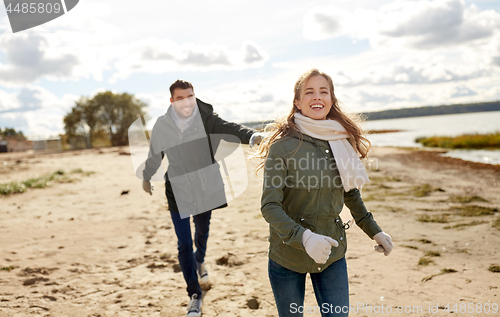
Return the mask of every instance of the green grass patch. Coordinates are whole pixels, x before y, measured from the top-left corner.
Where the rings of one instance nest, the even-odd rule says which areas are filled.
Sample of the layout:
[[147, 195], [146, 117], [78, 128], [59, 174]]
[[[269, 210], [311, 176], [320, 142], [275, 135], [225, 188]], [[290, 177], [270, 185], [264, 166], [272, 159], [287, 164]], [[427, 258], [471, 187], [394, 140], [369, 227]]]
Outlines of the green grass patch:
[[500, 230], [500, 215], [494, 222], [493, 220], [492, 226], [497, 229]]
[[417, 138], [415, 141], [427, 147], [435, 147], [457, 149], [466, 149], [489, 148], [500, 148], [500, 131], [495, 132], [487, 134], [466, 134], [454, 137], [442, 136], [425, 137]]
[[374, 184], [370, 184], [363, 187], [363, 191], [369, 192], [367, 191], [373, 191], [383, 189], [391, 189], [393, 188], [382, 183], [372, 183]]
[[401, 246], [406, 248], [418, 250], [418, 247], [410, 245], [403, 245]]
[[440, 255], [440, 253], [436, 251], [427, 251], [425, 254], [425, 256], [435, 257], [439, 257]]
[[378, 184], [378, 188], [383, 189], [391, 189], [393, 188], [382, 183], [380, 184]]
[[[67, 183], [75, 181], [70, 175], [61, 170], [58, 170], [54, 172], [40, 177], [30, 178], [26, 180], [22, 181], [15, 182], [5, 183], [0, 184], [0, 195], [6, 195], [23, 193], [27, 190], [31, 188], [44, 188], [50, 186], [53, 182], [62, 183]], [[73, 171], [70, 173], [81, 173], [87, 176], [94, 172], [84, 172], [80, 170], [77, 172]]]
[[479, 196], [451, 196], [449, 199], [450, 202], [459, 203], [482, 202], [488, 202], [487, 200]]
[[405, 209], [397, 207], [387, 207], [387, 210], [391, 212], [396, 213], [405, 212]]
[[[435, 209], [427, 208], [417, 208], [416, 210], [428, 212], [446, 212], [451, 210], [449, 208], [445, 209], [439, 209], [433, 208]], [[439, 201], [437, 202], [441, 202], [443, 201]]]
[[91, 171], [84, 171], [80, 168], [76, 169], [74, 169], [70, 171], [70, 173], [75, 174], [81, 174], [85, 176], [89, 176], [93, 174], [95, 174], [95, 172]]
[[445, 274], [456, 273], [457, 271], [453, 269], [445, 269], [447, 268], [440, 270], [440, 273], [429, 276], [422, 279], [422, 282], [426, 282], [430, 280], [434, 277], [439, 276]]
[[500, 273], [500, 266], [498, 265], [493, 265], [493, 264], [487, 269], [490, 271], [496, 273]]
[[383, 129], [381, 130], [371, 130], [367, 131], [367, 134], [377, 134], [388, 133], [392, 133], [404, 131], [406, 130], [390, 129]]
[[373, 176], [369, 178], [371, 179], [370, 180], [375, 183], [386, 182], [399, 182], [402, 180], [392, 176]]
[[25, 192], [28, 188], [44, 188], [48, 186], [51, 181], [57, 181], [61, 180], [66, 177], [63, 171], [57, 171], [55, 172], [41, 177], [31, 178], [23, 181], [0, 184], [0, 195], [5, 195], [21, 193]]
[[438, 191], [444, 192], [444, 190], [440, 188], [436, 188], [428, 184], [422, 184], [424, 185], [412, 187], [414, 188], [412, 189], [411, 193], [415, 196], [418, 197], [422, 197], [429, 196], [431, 192]]
[[385, 201], [384, 195], [380, 194], [371, 194], [363, 198], [364, 203], [365, 202], [370, 201]]
[[424, 257], [423, 257], [419, 259], [418, 266], [426, 266], [432, 263], [434, 263], [434, 261], [428, 258]]
[[462, 206], [452, 208], [460, 211], [460, 216], [467, 217], [474, 217], [481, 216], [492, 215], [498, 212], [498, 208], [486, 207], [474, 205], [470, 205], [466, 206]]
[[487, 223], [486, 221], [474, 221], [466, 223], [461, 223], [449, 226], [446, 226], [442, 228], [444, 229], [448, 229], [461, 228], [470, 226], [474, 226], [482, 224]]
[[425, 244], [430, 244], [433, 242], [431, 240], [425, 239], [419, 239], [418, 241]]
[[4, 271], [10, 272], [10, 271], [20, 267], [16, 266], [8, 266], [6, 267], [2, 267], [1, 270]]
[[440, 215], [421, 215], [417, 217], [417, 221], [429, 223], [448, 223], [448, 214], [442, 214]]

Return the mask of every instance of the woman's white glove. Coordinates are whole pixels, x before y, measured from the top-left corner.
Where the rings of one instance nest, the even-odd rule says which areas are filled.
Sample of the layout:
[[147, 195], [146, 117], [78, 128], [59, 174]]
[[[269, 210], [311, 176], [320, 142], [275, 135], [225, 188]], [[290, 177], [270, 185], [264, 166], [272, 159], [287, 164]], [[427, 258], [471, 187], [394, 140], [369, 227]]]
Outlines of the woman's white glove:
[[153, 187], [149, 181], [143, 180], [143, 184], [142, 185], [143, 189], [145, 192], [150, 194], [151, 196], [152, 194]]
[[389, 255], [393, 248], [393, 244], [392, 240], [390, 236], [384, 232], [380, 232], [373, 236], [373, 238], [377, 243], [378, 244], [374, 246], [374, 250], [382, 253], [382, 252], [387, 256]]
[[328, 259], [331, 252], [331, 247], [338, 247], [338, 242], [332, 238], [322, 235], [313, 233], [308, 228], [303, 234], [302, 239], [302, 243], [307, 253], [316, 263], [320, 264], [324, 264]]

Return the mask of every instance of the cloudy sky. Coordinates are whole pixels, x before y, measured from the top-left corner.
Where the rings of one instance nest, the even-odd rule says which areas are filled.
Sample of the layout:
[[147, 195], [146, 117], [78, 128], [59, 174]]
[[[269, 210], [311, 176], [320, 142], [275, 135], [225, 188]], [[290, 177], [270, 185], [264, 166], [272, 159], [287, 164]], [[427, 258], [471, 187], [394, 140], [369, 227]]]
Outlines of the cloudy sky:
[[36, 28], [13, 34], [4, 7], [0, 7], [0, 127], [14, 127], [29, 135], [52, 135], [63, 132], [62, 119], [81, 95], [90, 96], [102, 90], [131, 93], [149, 104], [150, 110], [169, 107], [169, 85], [179, 77], [194, 83], [196, 96], [213, 105], [223, 118], [240, 122], [272, 118], [286, 113], [291, 105], [293, 85], [300, 74], [313, 66], [333, 76], [337, 97], [347, 111], [372, 111], [393, 108], [500, 100], [500, 0], [483, 0], [385, 1], [381, 0], [287, 1], [239, 1], [81, 0], [75, 8], [61, 17]]

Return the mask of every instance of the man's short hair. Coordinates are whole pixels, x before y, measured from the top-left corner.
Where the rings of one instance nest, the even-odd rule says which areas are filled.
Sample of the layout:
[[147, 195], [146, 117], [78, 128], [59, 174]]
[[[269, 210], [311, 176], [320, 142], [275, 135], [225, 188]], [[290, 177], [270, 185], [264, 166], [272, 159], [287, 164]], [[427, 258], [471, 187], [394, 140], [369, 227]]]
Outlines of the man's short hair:
[[177, 80], [171, 85], [169, 89], [172, 97], [173, 97], [175, 88], [176, 89], [188, 89], [190, 88], [194, 90], [193, 86], [190, 82], [180, 79], [178, 80]]

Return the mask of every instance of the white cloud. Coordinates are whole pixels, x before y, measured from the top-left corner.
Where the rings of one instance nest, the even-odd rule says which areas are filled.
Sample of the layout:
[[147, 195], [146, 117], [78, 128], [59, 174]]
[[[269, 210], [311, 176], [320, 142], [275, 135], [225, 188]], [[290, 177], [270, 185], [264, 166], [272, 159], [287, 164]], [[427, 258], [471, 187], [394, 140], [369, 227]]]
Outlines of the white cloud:
[[[342, 62], [336, 63], [335, 75], [338, 83], [349, 86], [368, 85], [420, 84], [465, 81], [476, 78], [490, 77], [500, 70], [494, 66], [500, 67], [500, 14], [492, 10], [480, 10], [474, 5], [466, 6], [464, 0], [409, 1], [404, 0], [390, 2], [376, 9], [367, 9], [359, 8], [347, 11], [334, 7], [316, 7], [311, 9], [304, 19], [304, 34], [310, 41], [337, 37], [346, 34], [354, 40], [367, 39], [373, 49], [354, 57], [340, 58]], [[362, 64], [358, 64], [359, 56], [362, 60]]]
[[306, 38], [313, 40], [322, 40], [343, 35], [351, 32], [352, 24], [354, 17], [349, 11], [340, 8], [338, 7], [331, 6], [327, 7], [314, 7], [308, 10], [304, 18], [304, 26], [303, 33]]
[[421, 85], [417, 86], [411, 85], [402, 84], [395, 86], [370, 86], [346, 87], [342, 86], [338, 88], [335, 94], [343, 109], [348, 112], [361, 112], [397, 108], [421, 106], [424, 104], [429, 104], [433, 101], [432, 96], [433, 92], [428, 85]]
[[[53, 80], [77, 80], [83, 78], [90, 78], [101, 81], [106, 70], [111, 74], [111, 84], [139, 72], [156, 74], [177, 71], [239, 70], [262, 67], [270, 56], [256, 42], [240, 40], [241, 48], [234, 48], [227, 45], [213, 44], [202, 44], [187, 42], [176, 42], [170, 39], [147, 38], [134, 32], [135, 36], [131, 39], [126, 32], [131, 31], [129, 26], [125, 29], [119, 28], [113, 12], [111, 4], [103, 3], [95, 3], [91, 1], [80, 5], [75, 9], [55, 20], [33, 29], [14, 34], [7, 32], [0, 37], [0, 53], [5, 54], [5, 59], [0, 60], [0, 85], [11, 87], [19, 87], [25, 84], [31, 84], [42, 78]], [[199, 30], [195, 23], [182, 31]], [[172, 6], [161, 3], [163, 10]], [[218, 35], [207, 41], [215, 42]], [[144, 16], [137, 23], [147, 20]], [[128, 6], [127, 10], [137, 11]]]
[[70, 110], [74, 106], [74, 102], [79, 98], [76, 95], [66, 94], [60, 98], [43, 88], [38, 86], [27, 86], [20, 89], [16, 92], [7, 92], [0, 89], [0, 127], [14, 127], [27, 135], [40, 134], [47, 134], [62, 133], [64, 128], [62, 119]]
[[452, 93], [451, 96], [452, 98], [468, 96], [472, 96], [477, 95], [477, 92], [474, 90], [464, 85], [459, 85], [454, 88]]
[[[455, 46], [478, 41], [484, 43], [489, 39], [500, 26], [500, 14], [493, 11], [480, 11], [474, 4], [466, 8], [464, 0], [440, 0], [438, 1], [428, 1], [406, 2], [404, 7], [392, 9], [388, 6], [386, 11], [372, 12], [365, 12], [361, 15], [366, 17], [371, 13], [375, 17], [371, 22], [379, 21], [376, 35], [369, 37], [373, 46], [399, 46], [423, 50]], [[361, 30], [359, 35], [368, 34], [372, 33]]]
[[27, 122], [27, 129], [22, 131], [24, 134], [31, 137], [40, 136], [47, 137], [52, 136], [56, 136], [59, 134], [64, 133], [63, 117], [61, 113], [55, 112], [48, 109], [44, 109], [37, 111], [32, 111], [24, 113], [21, 118], [24, 117]]
[[[482, 100], [500, 100], [500, 86], [498, 85], [494, 85], [496, 86], [491, 87], [488, 89], [483, 89], [482, 91], [478, 92], [479, 96]], [[497, 83], [500, 78], [496, 78], [497, 81]]]
[[289, 109], [291, 103], [293, 83], [289, 86], [274, 78], [271, 80], [264, 80], [260, 79], [252, 81], [243, 81], [235, 83], [228, 83], [220, 86], [214, 89], [206, 90], [201, 90], [196, 96], [213, 105], [215, 110], [223, 119], [232, 121], [243, 122], [253, 121], [276, 118], [285, 114]]
[[4, 34], [0, 39], [0, 45], [1, 49], [5, 55], [6, 64], [0, 64], [0, 83], [9, 84], [23, 84], [35, 81], [43, 76], [63, 77], [68, 77], [72, 75], [73, 68], [78, 61], [78, 57], [66, 49], [62, 49], [57, 43], [52, 43], [50, 38], [42, 35], [34, 34], [17, 34], [8, 36]]
[[358, 92], [359, 96], [359, 99], [360, 103], [366, 103], [375, 102], [382, 103], [380, 102], [389, 103], [405, 100], [407, 99], [396, 95], [393, 93], [376, 92], [374, 93], [364, 91], [360, 91]]
[[23, 132], [23, 134], [29, 137], [36, 136], [43, 136], [47, 137], [56, 135], [60, 133], [64, 133], [64, 127], [61, 114], [52, 112], [48, 110], [43, 109], [36, 111], [4, 113], [0, 115], [0, 127], [6, 127], [15, 129]]
[[294, 63], [287, 61], [285, 62], [276, 62], [272, 64], [272, 67], [284, 69], [292, 69], [296, 68], [296, 64], [295, 66]]
[[25, 115], [18, 113], [8, 113], [0, 115], [0, 127], [5, 128], [13, 128], [18, 131], [22, 131], [24, 135], [28, 135], [26, 131], [29, 131], [29, 126], [28, 121], [25, 116]]
[[351, 12], [334, 7], [315, 7], [309, 11], [304, 19], [304, 35], [310, 40], [319, 40], [336, 37], [346, 34], [358, 39], [368, 39], [374, 48], [406, 48], [424, 50], [455, 46], [471, 42], [477, 42], [486, 43], [500, 27], [500, 14], [492, 10], [480, 11], [474, 4], [466, 8], [464, 0], [408, 1], [390, 2], [377, 10], [357, 9]]
[[35, 111], [43, 108], [42, 105], [41, 92], [36, 89], [26, 88], [22, 88], [17, 96], [17, 98], [20, 104], [20, 108], [13, 109], [10, 111], [20, 112]]
[[267, 61], [269, 57], [267, 53], [262, 50], [258, 45], [258, 44], [248, 41], [246, 41], [243, 45], [242, 50], [244, 57], [243, 62], [247, 65], [253, 65], [257, 64], [261, 66], [262, 66], [263, 62]]
[[146, 113], [151, 112], [158, 113], [163, 113], [167, 110], [171, 103], [169, 99], [170, 97], [170, 93], [167, 88], [165, 91], [158, 93], [154, 94], [148, 93], [139, 93], [134, 96], [141, 101], [146, 103], [147, 107], [145, 110]]
[[427, 63], [419, 63], [415, 61], [398, 61], [390, 64], [373, 66], [360, 73], [359, 71], [352, 71], [347, 70], [340, 73], [342, 81], [346, 86], [354, 86], [370, 84], [375, 85], [389, 85], [402, 83], [415, 84], [437, 83], [444, 82], [468, 80], [468, 79], [486, 76], [492, 73], [486, 68], [480, 66], [482, 65], [455, 63], [448, 64], [444, 62], [440, 63], [433, 63], [428, 60]]
[[336, 93], [337, 97], [346, 110], [359, 112], [412, 107], [416, 107], [438, 105], [445, 105], [476, 102], [481, 102], [500, 99], [500, 90], [496, 87], [485, 87], [484, 79], [473, 79], [473, 80], [458, 82], [445, 82], [430, 84], [413, 85], [407, 84], [402, 84], [382, 86], [368, 86], [370, 85], [350, 87], [341, 86]]
[[12, 93], [8, 93], [7, 91], [1, 90], [0, 91], [0, 114], [3, 113], [11, 111], [19, 108], [20, 107], [20, 103], [18, 98], [17, 98], [16, 94]]
[[156, 74], [160, 73], [178, 71], [201, 71], [224, 70], [239, 70], [249, 68], [261, 67], [269, 58], [268, 54], [261, 49], [259, 45], [253, 42], [249, 41], [244, 42], [240, 50], [231, 50], [224, 46], [215, 44], [205, 45], [198, 45], [191, 43], [182, 44], [180, 45], [169, 39], [148, 38], [124, 46], [120, 48], [121, 53], [116, 59], [114, 66], [117, 71], [112, 77], [110, 81], [113, 83], [118, 80], [125, 79], [133, 73], [152, 73]]
[[495, 88], [500, 81], [500, 73], [491, 70], [485, 61], [482, 65], [464, 61], [462, 52], [454, 54], [435, 54], [431, 52], [417, 52], [413, 54], [402, 55], [393, 53], [385, 54], [374, 51], [366, 52], [341, 58], [329, 56], [314, 59], [314, 66], [309, 59], [293, 60], [294, 69], [284, 71], [274, 78], [269, 79], [270, 82], [289, 80], [280, 94], [286, 102], [291, 96], [291, 91], [293, 83], [302, 72], [311, 67], [317, 67], [331, 76], [335, 86], [335, 93], [338, 99], [347, 111], [373, 111], [385, 109], [439, 105], [457, 103], [480, 102], [500, 99], [500, 90]]
[[86, 3], [78, 6], [75, 10], [43, 25], [18, 33], [13, 34], [10, 30], [3, 33], [0, 37], [0, 52], [5, 58], [0, 60], [0, 85], [8, 87], [20, 87], [26, 84], [31, 84], [42, 78], [52, 80], [75, 80], [91, 77], [95, 80], [102, 80], [102, 75], [105, 70], [110, 69], [109, 63], [112, 57], [117, 55], [114, 40], [119, 37], [121, 31], [103, 20], [102, 16], [111, 12], [110, 8], [105, 4]]

